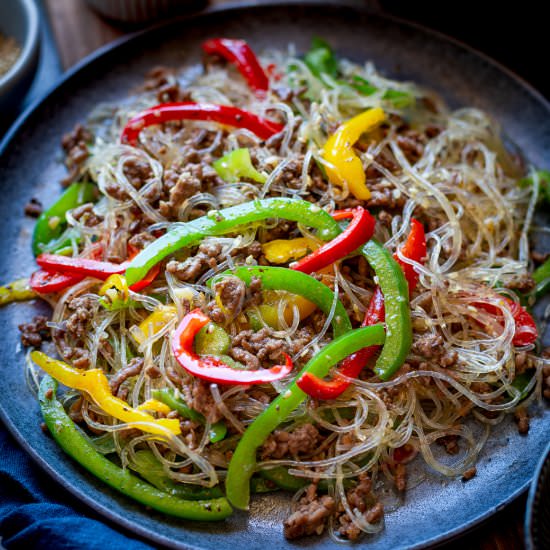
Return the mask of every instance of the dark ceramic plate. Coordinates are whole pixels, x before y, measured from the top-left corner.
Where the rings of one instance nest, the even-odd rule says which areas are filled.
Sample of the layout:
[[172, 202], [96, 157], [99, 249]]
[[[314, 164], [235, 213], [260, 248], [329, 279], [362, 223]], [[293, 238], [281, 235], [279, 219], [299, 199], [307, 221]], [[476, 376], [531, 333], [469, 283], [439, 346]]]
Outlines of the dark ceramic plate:
[[[258, 49], [276, 46], [284, 48], [292, 41], [303, 52], [314, 34], [326, 37], [342, 55], [359, 62], [371, 59], [388, 75], [417, 81], [438, 91], [453, 105], [473, 105], [489, 111], [535, 164], [544, 166], [550, 157], [549, 107], [537, 93], [489, 60], [445, 38], [415, 26], [341, 6], [305, 4], [233, 8], [195, 17], [142, 33], [87, 60], [69, 74], [47, 98], [27, 114], [10, 135], [2, 157], [2, 197], [0, 209], [1, 252], [0, 280], [7, 281], [23, 276], [34, 268], [29, 244], [33, 221], [22, 217], [24, 203], [33, 195], [48, 204], [59, 191], [57, 182], [65, 173], [60, 163], [59, 140], [98, 103], [122, 98], [141, 81], [145, 72], [155, 64], [181, 65], [197, 63], [201, 57], [199, 44], [205, 38], [217, 35], [244, 37]], [[282, 536], [281, 520], [285, 515], [287, 500], [279, 495], [254, 500], [250, 514], [237, 513], [225, 523], [212, 525], [183, 522], [146, 510], [102, 484], [73, 462], [39, 428], [40, 418], [37, 403], [23, 380], [24, 351], [20, 348], [17, 325], [31, 317], [38, 305], [12, 305], [0, 311], [0, 330], [4, 341], [0, 353], [0, 371], [5, 391], [0, 393], [0, 414], [16, 438], [47, 472], [89, 506], [118, 524], [156, 543], [182, 548], [241, 547], [251, 549], [306, 547], [327, 548], [334, 546], [327, 538], [306, 540], [290, 545]], [[371, 549], [414, 547], [440, 543], [478, 524], [525, 490], [547, 441], [549, 419], [540, 412], [532, 421], [529, 437], [520, 438], [511, 422], [498, 425], [478, 464], [478, 475], [467, 483], [433, 477], [408, 492], [401, 506], [387, 514], [384, 532], [365, 540]]]
[[550, 548], [550, 446], [549, 444], [536, 470], [533, 482], [528, 496], [525, 526], [525, 540], [527, 550], [541, 550]]

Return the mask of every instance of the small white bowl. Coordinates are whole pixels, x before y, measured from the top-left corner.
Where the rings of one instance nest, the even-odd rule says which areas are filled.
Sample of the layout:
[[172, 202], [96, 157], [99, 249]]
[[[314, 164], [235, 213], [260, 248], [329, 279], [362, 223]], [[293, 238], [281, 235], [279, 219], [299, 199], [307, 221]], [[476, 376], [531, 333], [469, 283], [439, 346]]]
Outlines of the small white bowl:
[[21, 53], [15, 62], [0, 79], [0, 118], [3, 118], [23, 100], [34, 78], [39, 58], [40, 32], [38, 10], [33, 0], [11, 0], [9, 1], [0, 1], [0, 32], [6, 37], [13, 37], [21, 48]]

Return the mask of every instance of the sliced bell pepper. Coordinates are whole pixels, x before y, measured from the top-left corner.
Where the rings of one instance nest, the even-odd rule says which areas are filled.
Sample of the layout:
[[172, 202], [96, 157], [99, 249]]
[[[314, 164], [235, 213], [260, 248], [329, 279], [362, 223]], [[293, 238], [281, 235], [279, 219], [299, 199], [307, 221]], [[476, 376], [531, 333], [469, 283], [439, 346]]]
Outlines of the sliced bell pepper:
[[[52, 241], [59, 238], [67, 224], [66, 215], [68, 211], [81, 205], [96, 200], [97, 194], [97, 188], [95, 184], [91, 183], [73, 183], [67, 188], [54, 204], [44, 211], [38, 218], [35, 225], [33, 234], [32, 245], [33, 252], [35, 256], [44, 251], [44, 247]], [[67, 244], [67, 241], [57, 243], [57, 248], [61, 248]]]
[[274, 366], [268, 369], [252, 370], [238, 370], [230, 367], [219, 359], [209, 356], [198, 356], [193, 349], [193, 344], [196, 334], [211, 321], [200, 309], [195, 309], [185, 316], [175, 331], [172, 340], [172, 348], [175, 358], [183, 368], [196, 377], [222, 384], [261, 384], [279, 380], [289, 374], [293, 367], [290, 357], [285, 354], [287, 364]]
[[[349, 387], [350, 382], [343, 377], [353, 378], [357, 378], [367, 363], [376, 353], [380, 347], [375, 345], [363, 348], [344, 359], [338, 371], [332, 380], [326, 381], [310, 372], [305, 373], [295, 381], [299, 388], [311, 397], [322, 400], [335, 399], [340, 395]], [[364, 327], [374, 325], [385, 321], [384, 297], [379, 286], [377, 286], [371, 299], [362, 325]]]
[[[277, 330], [281, 330], [279, 319], [278, 307], [281, 300], [285, 299], [284, 319], [288, 326], [293, 322], [295, 306], [298, 310], [301, 321], [313, 313], [317, 307], [315, 304], [299, 295], [283, 291], [266, 290], [262, 292], [262, 303], [257, 308], [264, 322], [269, 326]], [[256, 310], [251, 310], [247, 313], [253, 330], [260, 330], [262, 327], [262, 323], [256, 316]]]
[[292, 269], [306, 273], [311, 273], [316, 272], [327, 266], [336, 262], [357, 249], [373, 236], [375, 225], [375, 220], [368, 211], [361, 207], [357, 207], [349, 211], [339, 211], [337, 214], [338, 219], [343, 219], [344, 216], [352, 218], [352, 220], [344, 231], [339, 235], [293, 265]]
[[[37, 264], [43, 269], [31, 276], [32, 288], [41, 293], [57, 291], [72, 285], [86, 277], [94, 277], [103, 281], [114, 275], [122, 275], [130, 263], [127, 261], [117, 264], [92, 258], [70, 257], [57, 254], [44, 253], [39, 255], [36, 259]], [[130, 290], [137, 292], [151, 284], [160, 272], [159, 266], [155, 265], [147, 272], [145, 277], [129, 286]], [[50, 272], [50, 278], [44, 272]]]
[[[427, 251], [426, 237], [423, 225], [417, 219], [411, 219], [411, 227], [406, 241], [400, 251], [403, 256], [418, 263], [423, 263], [426, 257]], [[409, 294], [412, 294], [418, 283], [419, 279], [419, 275], [411, 264], [401, 261], [397, 254], [394, 255], [395, 260], [401, 265], [408, 283], [409, 289]]]
[[[383, 101], [384, 100], [390, 101], [395, 108], [402, 109], [410, 106], [415, 103], [415, 97], [411, 92], [392, 89], [388, 89], [382, 96]], [[377, 92], [378, 89], [363, 78], [358, 75], [353, 75], [351, 86], [363, 95], [369, 96]]]
[[[350, 383], [343, 376], [350, 378], [356, 378], [367, 363], [378, 351], [378, 346], [372, 346], [363, 349], [344, 360], [333, 380], [326, 381], [307, 373], [297, 381], [298, 386], [309, 395], [317, 399], [335, 399], [349, 387]], [[401, 248], [402, 255], [421, 264], [426, 257], [426, 242], [424, 229], [421, 223], [412, 218], [410, 231], [405, 243]], [[371, 298], [362, 326], [368, 326], [385, 321], [384, 295], [381, 288], [377, 285]], [[401, 266], [408, 284], [409, 294], [411, 294], [418, 284], [418, 275], [412, 266], [401, 261], [395, 253], [394, 258]]]
[[353, 150], [353, 146], [363, 133], [371, 131], [385, 120], [385, 112], [380, 108], [372, 108], [343, 123], [327, 141], [323, 149], [323, 158], [332, 166], [325, 166], [326, 172], [329, 179], [334, 185], [347, 186], [354, 197], [361, 200], [366, 200], [370, 198], [370, 192], [366, 185], [366, 174], [360, 159]]
[[29, 279], [23, 278], [12, 282], [7, 285], [0, 287], [0, 306], [13, 302], [30, 300], [37, 297], [36, 291], [33, 289]]
[[[248, 427], [236, 448], [228, 468], [226, 483], [227, 498], [236, 508], [247, 510], [250, 496], [250, 479], [256, 468], [256, 452], [271, 432], [294, 411], [307, 396], [294, 382], [280, 395]], [[384, 329], [380, 324], [350, 331], [337, 338], [325, 347], [305, 365], [298, 377], [309, 371], [319, 377], [325, 376], [333, 365], [366, 345], [378, 345], [384, 342]]]
[[144, 128], [150, 126], [178, 120], [193, 120], [210, 121], [229, 126], [248, 129], [262, 139], [266, 139], [282, 131], [284, 126], [276, 122], [265, 119], [247, 111], [231, 106], [204, 103], [182, 102], [180, 103], [164, 103], [150, 108], [133, 117], [124, 128], [121, 135], [121, 143], [126, 143], [133, 146], [137, 144], [139, 135]]
[[319, 37], [313, 37], [310, 49], [304, 56], [304, 62], [306, 65], [316, 77], [320, 77], [322, 74], [326, 74], [335, 78], [338, 73], [338, 62], [329, 44]]
[[133, 337], [139, 345], [143, 344], [147, 339], [155, 335], [163, 329], [169, 322], [173, 320], [177, 313], [175, 306], [161, 306], [145, 318], [139, 325], [136, 331], [134, 326], [130, 331]]
[[98, 295], [102, 297], [99, 301], [104, 308], [112, 311], [127, 308], [127, 307], [137, 305], [137, 303], [129, 298], [129, 288], [123, 275], [115, 274], [108, 277], [98, 292]]
[[265, 183], [267, 177], [255, 169], [252, 163], [249, 150], [246, 148], [241, 148], [230, 152], [214, 162], [212, 165], [220, 177], [227, 182], [237, 182], [243, 177], [251, 179], [259, 183]]
[[107, 378], [101, 369], [82, 370], [73, 368], [65, 362], [54, 359], [39, 351], [32, 351], [31, 356], [32, 361], [58, 381], [68, 387], [86, 392], [95, 403], [99, 407], [106, 413], [123, 422], [133, 423], [135, 427], [145, 432], [170, 438], [174, 435], [179, 435], [181, 432], [178, 420], [165, 418], [157, 419], [147, 413], [132, 408], [124, 401], [114, 396], [111, 392]]
[[[511, 311], [515, 324], [515, 330], [512, 342], [513, 346], [526, 346], [534, 343], [538, 337], [538, 329], [535, 321], [525, 308], [518, 303], [505, 296], [502, 296], [503, 304]], [[491, 304], [484, 302], [475, 302], [471, 303], [474, 307], [478, 307], [498, 317], [501, 315], [499, 308]]]
[[160, 490], [131, 474], [128, 469], [124, 469], [116, 465], [98, 452], [83, 432], [76, 427], [56, 398], [57, 382], [49, 376], [44, 376], [40, 384], [39, 395], [40, 406], [45, 423], [54, 439], [65, 452], [95, 476], [116, 490], [151, 508], [165, 514], [185, 519], [200, 521], [211, 521], [222, 520], [232, 514], [232, 508], [224, 497], [199, 500], [189, 500], [180, 498], [168, 490]]
[[84, 279], [84, 275], [54, 272], [51, 272], [41, 269], [32, 274], [30, 278], [30, 285], [33, 291], [39, 294], [45, 294], [58, 292], [76, 284]]
[[205, 41], [202, 45], [203, 50], [208, 54], [218, 55], [233, 63], [247, 82], [250, 88], [260, 96], [264, 96], [269, 87], [269, 80], [253, 51], [247, 43], [247, 42], [241, 39], [216, 38]]
[[124, 262], [120, 264], [115, 264], [110, 262], [93, 259], [91, 258], [69, 257], [61, 255], [44, 253], [39, 255], [36, 259], [37, 264], [44, 269], [53, 272], [57, 272], [94, 277], [98, 279], [105, 280], [113, 274], [123, 274], [129, 262]]
[[[330, 312], [334, 297], [334, 293], [325, 285], [313, 277], [303, 273], [282, 267], [252, 266], [240, 266], [229, 272], [224, 272], [220, 276], [229, 275], [237, 277], [245, 282], [249, 286], [254, 278], [259, 278], [262, 283], [262, 288], [267, 291], [272, 290], [283, 290], [302, 297], [315, 305], [326, 315]], [[333, 335], [337, 337], [351, 330], [352, 326], [348, 315], [341, 301], [337, 300], [332, 321]]]
[[171, 411], [170, 407], [161, 401], [153, 398], [154, 399], [149, 399], [138, 406], [136, 410], [140, 411], [159, 412], [157, 413], [167, 414]]
[[310, 251], [315, 251], [320, 245], [313, 239], [305, 237], [290, 239], [278, 239], [262, 244], [262, 251], [269, 262], [278, 264], [287, 263], [292, 260], [295, 260], [303, 257]]
[[544, 296], [550, 289], [550, 257], [546, 261], [536, 268], [532, 275], [535, 282], [537, 286], [535, 292], [537, 298]]
[[221, 235], [235, 231], [238, 227], [272, 218], [280, 218], [293, 221], [297, 221], [318, 230], [316, 237], [322, 240], [329, 240], [341, 233], [341, 229], [328, 213], [307, 201], [284, 198], [273, 198], [251, 201], [221, 210], [213, 210], [204, 216], [183, 224], [179, 224], [142, 250], [130, 263], [126, 271], [126, 279], [130, 285], [140, 281], [151, 268], [172, 253], [184, 247], [192, 246], [202, 241], [205, 237]]
[[166, 473], [161, 463], [150, 449], [142, 449], [133, 453], [130, 459], [128, 466], [156, 488], [178, 498], [192, 500], [200, 500], [224, 497], [223, 492], [219, 486], [209, 488], [183, 483], [179, 483], [171, 479]]

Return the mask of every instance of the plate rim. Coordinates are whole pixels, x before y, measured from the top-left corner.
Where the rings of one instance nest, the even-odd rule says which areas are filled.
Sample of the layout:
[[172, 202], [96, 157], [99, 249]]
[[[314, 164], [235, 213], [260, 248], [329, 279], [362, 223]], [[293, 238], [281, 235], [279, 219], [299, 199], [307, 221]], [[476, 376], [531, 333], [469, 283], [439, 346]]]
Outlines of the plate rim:
[[[268, 2], [259, 2], [252, 0], [210, 6], [201, 11], [172, 18], [122, 36], [95, 50], [64, 72], [42, 97], [38, 98], [21, 113], [8, 130], [0, 142], [0, 161], [4, 160], [4, 155], [29, 118], [45, 104], [49, 101], [50, 97], [71, 80], [75, 78], [91, 64], [122, 46], [145, 35], [154, 33], [163, 28], [225, 12], [251, 11], [264, 11], [274, 7], [282, 9], [292, 6], [330, 8], [345, 8], [365, 14], [370, 13], [395, 25], [412, 29], [421, 34], [426, 34], [440, 41], [449, 43], [486, 63], [505, 75], [528, 93], [550, 114], [550, 102], [537, 88], [510, 69], [490, 56], [456, 38], [416, 22], [389, 14], [370, 5], [351, 0], [272, 0]], [[71, 496], [100, 515], [100, 519], [114, 528], [121, 527], [129, 533], [137, 535], [145, 541], [163, 545], [168, 548], [201, 550], [205, 547], [190, 544], [183, 541], [177, 541], [158, 532], [152, 532], [136, 523], [128, 520], [117, 512], [98, 503], [76, 486], [68, 481], [34, 450], [8, 416], [0, 400], [0, 418], [6, 428], [18, 443], [39, 467], [69, 492]], [[532, 475], [521, 486], [499, 503], [495, 508], [487, 510], [469, 521], [429, 539], [410, 547], [411, 550], [436, 547], [470, 533], [510, 504], [527, 491], [533, 479]], [[73, 461], [85, 474], [90, 475], [85, 468]]]

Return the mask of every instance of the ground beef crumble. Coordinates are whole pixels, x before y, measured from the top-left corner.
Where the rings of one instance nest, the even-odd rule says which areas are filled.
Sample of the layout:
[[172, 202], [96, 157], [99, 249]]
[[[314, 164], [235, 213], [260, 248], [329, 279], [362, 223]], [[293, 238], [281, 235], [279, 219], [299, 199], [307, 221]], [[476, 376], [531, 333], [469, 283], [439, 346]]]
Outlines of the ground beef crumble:
[[477, 468], [474, 466], [465, 471], [462, 476], [463, 481], [468, 481], [474, 477], [477, 473]]
[[22, 345], [36, 348], [40, 347], [43, 341], [51, 340], [51, 332], [47, 324], [49, 320], [46, 316], [38, 315], [33, 318], [31, 322], [20, 324], [18, 327], [21, 333], [21, 341]]
[[[361, 513], [367, 522], [372, 523], [376, 523], [382, 519], [384, 510], [382, 503], [378, 502], [372, 491], [372, 482], [368, 473], [362, 473], [359, 476], [357, 485], [347, 491], [346, 496], [348, 503], [352, 510], [356, 510]], [[341, 503], [338, 510], [339, 513], [338, 520], [339, 525], [338, 530], [339, 535], [344, 538], [353, 541], [358, 539], [362, 532], [351, 520]]]
[[[121, 369], [113, 375], [109, 381], [110, 388], [113, 394], [121, 397], [120, 388], [125, 381], [130, 378], [140, 374], [144, 365], [144, 360], [140, 357], [135, 357], [130, 360], [127, 366]], [[127, 389], [125, 393], [127, 397]]]
[[220, 256], [222, 252], [222, 246], [218, 243], [210, 241], [204, 241], [198, 248], [196, 254], [181, 262], [174, 260], [169, 261], [166, 267], [167, 271], [173, 274], [182, 281], [187, 282], [194, 282], [209, 269], [214, 269], [222, 259]]
[[292, 539], [315, 534], [320, 535], [324, 530], [327, 520], [333, 513], [335, 509], [335, 502], [333, 498], [327, 495], [317, 497], [317, 485], [311, 484], [308, 488], [305, 494], [300, 500], [297, 508], [284, 522], [284, 536], [288, 539]]
[[[237, 362], [242, 360], [236, 357], [242, 357], [252, 355], [255, 359], [250, 362], [244, 363], [250, 368], [257, 368], [258, 361], [262, 364], [269, 362], [274, 363], [281, 362], [284, 358], [283, 354], [286, 353], [292, 356], [299, 352], [311, 341], [315, 334], [311, 327], [307, 326], [299, 329], [294, 333], [290, 345], [286, 340], [273, 337], [270, 328], [265, 328], [255, 331], [249, 329], [241, 331], [233, 339], [230, 354]], [[243, 355], [242, 350], [249, 353]], [[303, 360], [307, 359], [309, 355], [306, 355]]]
[[88, 143], [93, 141], [93, 134], [81, 124], [77, 124], [73, 130], [63, 136], [61, 143], [66, 155], [65, 163], [69, 173], [62, 181], [62, 185], [67, 186], [77, 180], [80, 174], [82, 166], [89, 156]]
[[309, 422], [300, 426], [291, 432], [287, 432], [282, 430], [277, 430], [267, 438], [262, 448], [262, 457], [265, 459], [280, 459], [288, 455], [295, 457], [299, 455], [308, 455], [313, 453], [317, 448], [321, 438], [319, 432], [315, 426]]
[[219, 421], [223, 416], [216, 405], [210, 389], [210, 384], [207, 382], [197, 378], [193, 378], [187, 384], [182, 386], [182, 393], [186, 402], [189, 407], [202, 414], [212, 423]]
[[529, 415], [526, 409], [522, 407], [516, 409], [514, 414], [514, 418], [517, 424], [518, 432], [523, 435], [527, 434], [529, 430], [530, 424], [529, 419]]
[[65, 326], [67, 332], [75, 336], [79, 340], [83, 340], [88, 331], [89, 322], [93, 319], [98, 306], [97, 301], [90, 296], [80, 296], [72, 299], [68, 304], [68, 309], [73, 312], [69, 316], [66, 321]]
[[33, 197], [25, 204], [24, 210], [24, 214], [27, 216], [36, 218], [39, 217], [43, 210], [43, 206], [39, 200]]

